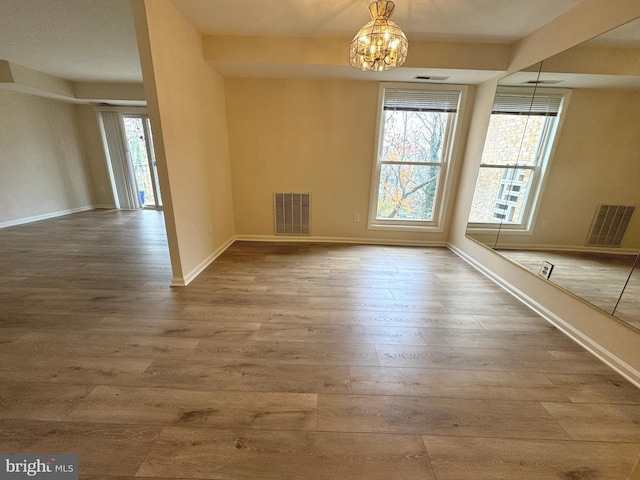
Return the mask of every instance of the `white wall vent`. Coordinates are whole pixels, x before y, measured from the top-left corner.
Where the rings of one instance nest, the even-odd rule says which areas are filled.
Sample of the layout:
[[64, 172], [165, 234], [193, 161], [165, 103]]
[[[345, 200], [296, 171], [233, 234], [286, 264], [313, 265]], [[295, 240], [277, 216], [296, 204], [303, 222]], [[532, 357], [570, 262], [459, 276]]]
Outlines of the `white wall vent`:
[[606, 205], [600, 205], [597, 211], [590, 231], [587, 240], [587, 245], [608, 246], [620, 246], [630, 220], [635, 208], [634, 206]]
[[275, 235], [310, 235], [310, 193], [274, 193]]

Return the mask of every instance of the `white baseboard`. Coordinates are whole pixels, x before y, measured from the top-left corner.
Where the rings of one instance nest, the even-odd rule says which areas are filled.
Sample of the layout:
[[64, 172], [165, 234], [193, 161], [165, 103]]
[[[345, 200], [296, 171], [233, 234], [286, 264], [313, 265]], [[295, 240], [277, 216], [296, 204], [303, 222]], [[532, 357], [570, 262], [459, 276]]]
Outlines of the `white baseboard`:
[[183, 287], [188, 285], [192, 281], [228, 248], [233, 244], [236, 239], [235, 235], [217, 249], [193, 269], [182, 277], [173, 277], [170, 285], [173, 287]]
[[94, 207], [94, 209], [107, 209], [111, 210], [116, 209], [116, 208], [115, 204], [96, 204], [92, 207]]
[[637, 255], [638, 249], [608, 247], [586, 246], [549, 245], [531, 244], [508, 244], [500, 243], [498, 250], [520, 250], [543, 251], [557, 251], [577, 253], [593, 253], [606, 254], [629, 255]]
[[22, 218], [0, 223], [0, 229], [15, 226], [34, 222], [49, 219], [86, 211], [92, 210], [96, 207], [92, 205], [91, 206], [87, 206], [70, 209], [33, 216], [27, 217]]
[[640, 388], [640, 372], [573, 326], [565, 320], [558, 316], [482, 265], [453, 245], [449, 244], [448, 248], [457, 255], [495, 283], [526, 305], [573, 340], [636, 386]]
[[441, 247], [447, 247], [447, 243], [443, 241], [424, 241], [406, 240], [384, 239], [355, 238], [343, 237], [296, 236], [273, 235], [236, 235], [235, 240], [241, 241], [264, 242], [284, 242], [307, 243], [335, 243], [350, 244], [373, 245], [408, 246]]

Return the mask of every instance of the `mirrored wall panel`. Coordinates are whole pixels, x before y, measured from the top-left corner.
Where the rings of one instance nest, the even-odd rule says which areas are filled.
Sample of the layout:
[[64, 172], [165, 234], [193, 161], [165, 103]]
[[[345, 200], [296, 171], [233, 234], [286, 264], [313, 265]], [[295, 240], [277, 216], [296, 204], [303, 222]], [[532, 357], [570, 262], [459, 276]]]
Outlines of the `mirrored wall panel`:
[[466, 234], [541, 276], [633, 326], [640, 329], [640, 268], [637, 264], [640, 251], [640, 19], [502, 79], [497, 89]]

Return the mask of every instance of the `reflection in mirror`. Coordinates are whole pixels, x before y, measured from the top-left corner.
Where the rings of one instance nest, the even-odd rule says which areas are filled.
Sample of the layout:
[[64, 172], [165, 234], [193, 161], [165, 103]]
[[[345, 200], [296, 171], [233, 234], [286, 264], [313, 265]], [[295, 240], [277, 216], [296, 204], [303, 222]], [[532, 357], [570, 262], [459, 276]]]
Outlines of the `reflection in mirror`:
[[468, 224], [479, 234], [485, 231], [493, 235], [497, 231], [494, 247], [501, 232], [530, 232], [535, 209], [544, 183], [562, 114], [570, 94], [570, 90], [544, 89], [538, 87], [541, 73], [540, 69], [533, 79], [523, 82], [524, 86], [499, 86], [495, 96]]
[[[498, 87], [466, 234], [525, 267], [636, 327], [640, 327], [640, 273], [636, 270], [629, 276], [640, 249], [640, 154], [640, 153], [640, 19], [615, 30], [503, 79]], [[505, 92], [528, 92], [531, 110], [524, 111], [518, 128], [498, 118], [511, 116], [500, 109]]]
[[620, 319], [637, 328], [640, 329], [640, 254], [636, 256], [632, 271], [629, 275], [627, 283], [617, 304], [614, 309], [614, 315]]

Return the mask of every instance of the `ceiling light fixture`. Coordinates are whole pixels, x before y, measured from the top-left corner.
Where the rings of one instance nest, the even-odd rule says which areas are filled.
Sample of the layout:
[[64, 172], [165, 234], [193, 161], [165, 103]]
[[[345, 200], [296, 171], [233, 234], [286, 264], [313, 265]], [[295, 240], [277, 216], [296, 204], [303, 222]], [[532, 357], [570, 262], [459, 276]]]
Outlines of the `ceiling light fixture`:
[[396, 23], [389, 19], [395, 8], [394, 2], [385, 0], [379, 0], [369, 5], [371, 20], [360, 29], [350, 44], [350, 64], [354, 67], [364, 71], [370, 70], [377, 71], [384, 71], [399, 67], [405, 62], [408, 49], [408, 41], [404, 33]]

